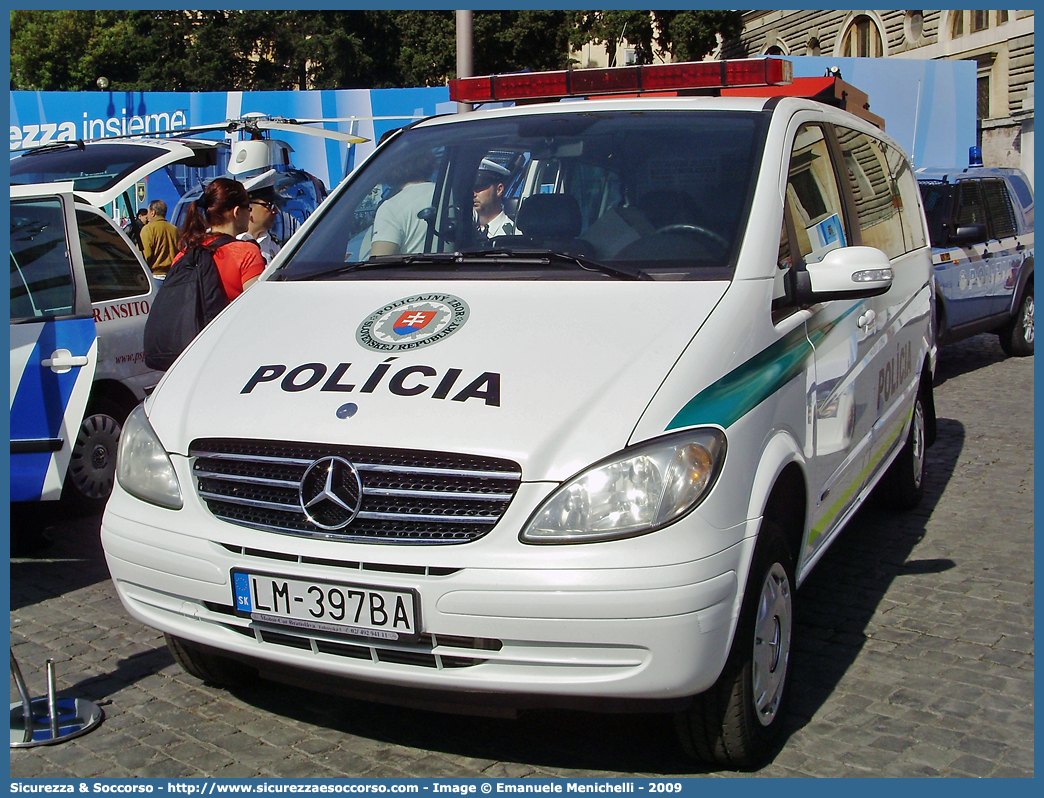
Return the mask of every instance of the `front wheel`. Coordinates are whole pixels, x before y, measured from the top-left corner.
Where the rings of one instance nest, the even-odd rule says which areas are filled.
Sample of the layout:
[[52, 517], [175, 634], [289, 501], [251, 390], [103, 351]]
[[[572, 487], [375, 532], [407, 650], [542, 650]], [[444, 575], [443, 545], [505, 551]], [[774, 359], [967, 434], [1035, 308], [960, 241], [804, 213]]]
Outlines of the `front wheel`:
[[92, 402], [82, 422], [73, 445], [63, 495], [74, 507], [89, 512], [97, 512], [102, 510], [112, 490], [115, 479], [116, 459], [122, 424], [129, 413], [111, 401]]
[[782, 728], [789, 683], [789, 658], [792, 644], [794, 567], [793, 560], [781, 529], [768, 519], [762, 524], [743, 600], [743, 607], [726, 666], [714, 686], [694, 698], [692, 707], [675, 715], [676, 727], [683, 748], [691, 755], [707, 763], [738, 769], [750, 769], [758, 766], [769, 753]]
[[1002, 349], [1010, 356], [1029, 356], [1034, 354], [1034, 302], [1033, 283], [1027, 285], [1017, 313], [1013, 319], [1000, 330], [999, 337]]

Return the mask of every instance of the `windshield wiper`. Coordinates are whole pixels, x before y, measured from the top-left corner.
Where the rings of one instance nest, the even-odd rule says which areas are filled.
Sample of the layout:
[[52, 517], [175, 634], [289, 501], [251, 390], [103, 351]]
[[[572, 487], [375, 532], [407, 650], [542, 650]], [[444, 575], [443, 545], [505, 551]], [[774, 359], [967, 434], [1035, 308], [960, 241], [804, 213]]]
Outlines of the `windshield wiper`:
[[435, 263], [458, 263], [462, 253], [419, 253], [417, 254], [400, 254], [373, 256], [363, 261], [354, 261], [315, 272], [293, 277], [287, 277], [288, 280], [309, 280], [344, 274], [366, 269], [379, 268], [393, 268], [404, 267]]
[[36, 155], [41, 153], [74, 146], [82, 151], [86, 148], [83, 140], [79, 140], [64, 142], [54, 142], [42, 145], [25, 150], [21, 154], [25, 157]]
[[536, 261], [554, 265], [567, 264], [588, 271], [597, 271], [614, 277], [641, 280], [653, 280], [651, 276], [639, 268], [622, 263], [605, 263], [574, 254], [548, 249], [494, 249], [490, 250], [473, 250], [459, 253], [463, 256], [484, 260], [494, 260], [501, 263], [532, 263]]
[[624, 279], [651, 280], [651, 276], [640, 269], [622, 264], [607, 264], [591, 260], [580, 256], [552, 250], [534, 249], [501, 249], [491, 250], [483, 249], [443, 253], [424, 253], [375, 256], [363, 261], [349, 263], [292, 279], [306, 280], [350, 273], [366, 269], [407, 267], [429, 264], [460, 265], [472, 265], [491, 262], [501, 266], [524, 265], [568, 265], [588, 271], [594, 271]]

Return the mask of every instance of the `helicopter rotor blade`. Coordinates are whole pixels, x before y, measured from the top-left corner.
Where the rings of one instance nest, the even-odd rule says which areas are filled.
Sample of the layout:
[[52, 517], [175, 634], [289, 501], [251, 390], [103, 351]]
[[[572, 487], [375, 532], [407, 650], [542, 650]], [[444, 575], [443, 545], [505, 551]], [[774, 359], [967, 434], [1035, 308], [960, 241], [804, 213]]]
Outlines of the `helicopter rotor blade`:
[[259, 120], [255, 123], [259, 129], [269, 129], [327, 138], [353, 144], [365, 143], [371, 139], [356, 135], [318, 128], [305, 127], [300, 124], [277, 122], [266, 120]]
[[424, 115], [388, 115], [384, 116], [355, 116], [335, 118], [299, 119], [292, 120], [301, 124], [310, 124], [326, 122], [343, 122], [358, 121], [381, 120], [414, 120], [428, 118]]

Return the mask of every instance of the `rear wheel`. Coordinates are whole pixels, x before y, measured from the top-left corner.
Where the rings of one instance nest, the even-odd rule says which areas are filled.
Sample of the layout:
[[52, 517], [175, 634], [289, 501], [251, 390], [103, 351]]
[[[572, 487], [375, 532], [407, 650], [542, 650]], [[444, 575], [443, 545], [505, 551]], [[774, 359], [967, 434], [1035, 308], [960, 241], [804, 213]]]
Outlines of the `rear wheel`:
[[188, 674], [214, 685], [229, 688], [249, 685], [257, 679], [257, 671], [234, 659], [218, 654], [212, 649], [165, 633], [164, 637], [167, 645], [175, 660]]
[[676, 726], [682, 746], [691, 755], [711, 764], [742, 769], [756, 768], [769, 753], [782, 728], [789, 683], [789, 657], [792, 643], [794, 566], [793, 559], [780, 528], [766, 518], [762, 526], [744, 596], [741, 614], [726, 666], [714, 686], [694, 698], [690, 708], [676, 715]]
[[908, 437], [901, 451], [884, 476], [876, 492], [881, 504], [894, 510], [911, 510], [918, 506], [923, 496], [926, 465], [926, 433], [925, 410], [921, 391], [916, 398]]
[[1010, 356], [1029, 356], [1034, 354], [1034, 295], [1032, 281], [1027, 286], [1021, 301], [1018, 311], [1011, 321], [1002, 328], [999, 333], [1000, 342], [1003, 350]]

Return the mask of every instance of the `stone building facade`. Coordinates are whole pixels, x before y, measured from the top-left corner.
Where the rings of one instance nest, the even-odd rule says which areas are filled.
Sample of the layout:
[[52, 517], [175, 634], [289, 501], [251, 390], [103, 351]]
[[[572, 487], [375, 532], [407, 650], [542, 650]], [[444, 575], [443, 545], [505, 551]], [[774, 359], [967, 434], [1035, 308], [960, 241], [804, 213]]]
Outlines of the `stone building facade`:
[[973, 60], [978, 64], [977, 93], [977, 134], [985, 165], [1021, 167], [1033, 180], [1033, 120], [1034, 12], [1010, 10], [908, 11], [897, 10], [815, 11], [760, 10], [743, 12], [744, 31], [739, 38], [722, 43], [720, 54], [724, 59], [774, 54], [788, 56], [851, 56]]

